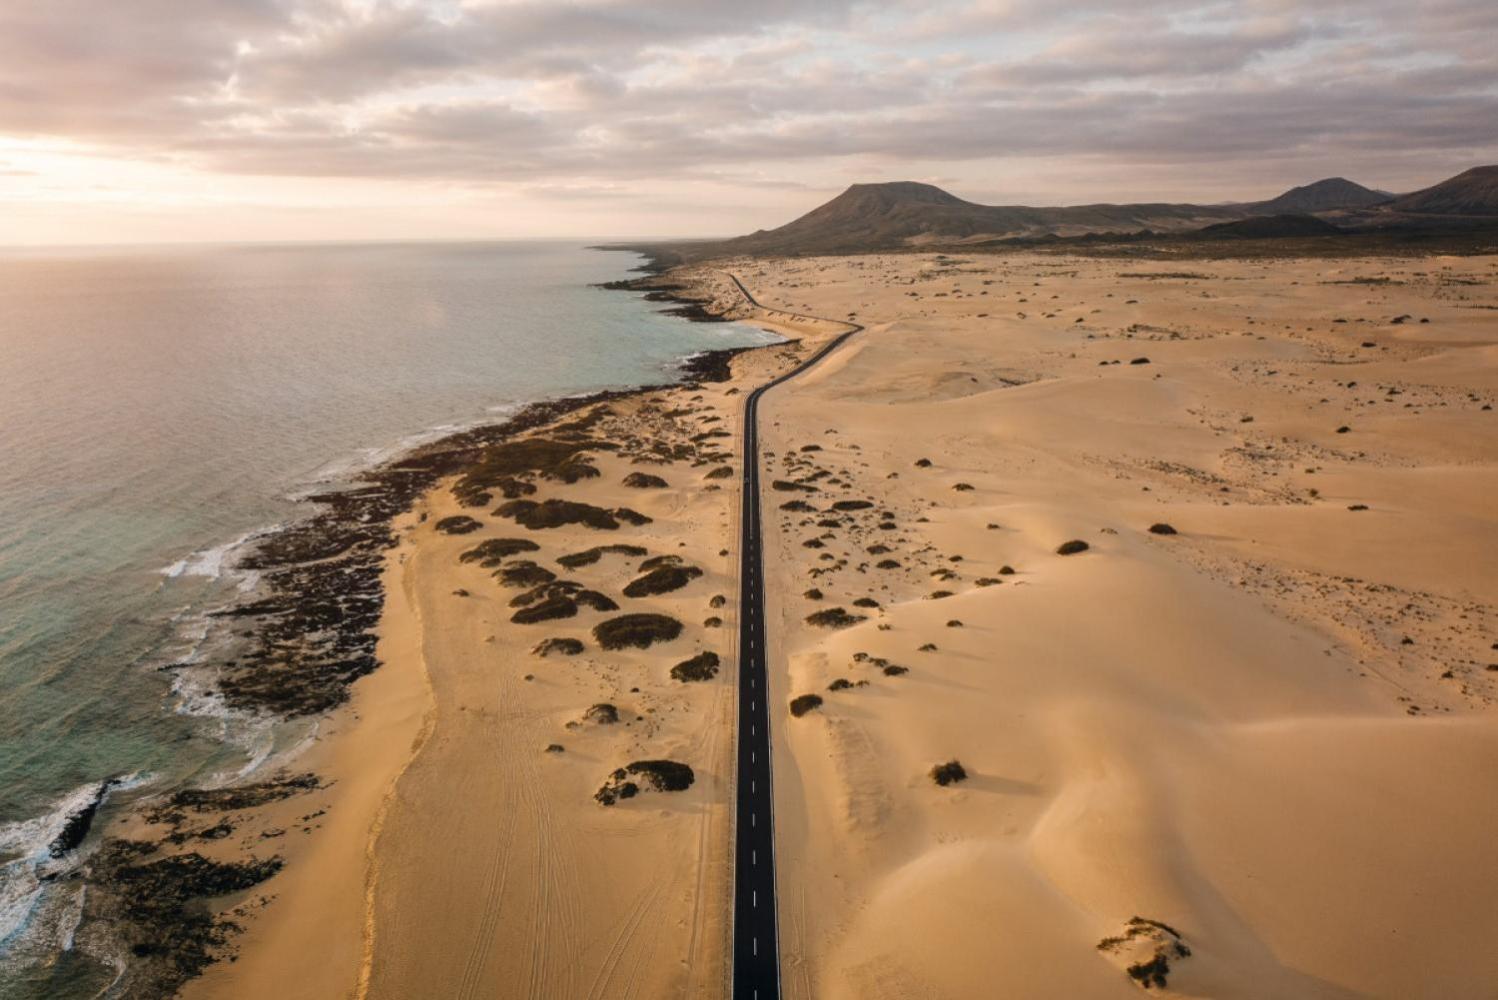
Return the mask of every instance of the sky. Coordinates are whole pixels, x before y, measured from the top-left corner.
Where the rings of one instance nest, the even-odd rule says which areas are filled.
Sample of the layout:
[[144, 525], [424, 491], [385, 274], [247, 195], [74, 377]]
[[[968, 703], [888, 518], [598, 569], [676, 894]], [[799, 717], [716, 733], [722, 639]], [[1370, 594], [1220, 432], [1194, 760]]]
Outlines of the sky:
[[557, 237], [611, 238], [733, 235], [786, 222], [856, 182], [920, 179], [984, 204], [1252, 200], [1329, 175], [1392, 191], [1415, 190], [1498, 156], [1498, 5], [1492, 0], [1068, 0], [19, 0], [0, 0], [0, 244]]

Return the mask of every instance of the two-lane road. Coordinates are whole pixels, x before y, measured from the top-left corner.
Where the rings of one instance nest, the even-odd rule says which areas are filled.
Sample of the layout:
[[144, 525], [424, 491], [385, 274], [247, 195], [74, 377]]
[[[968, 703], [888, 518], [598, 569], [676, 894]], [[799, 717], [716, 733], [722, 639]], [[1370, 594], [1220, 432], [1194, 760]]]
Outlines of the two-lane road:
[[[814, 366], [862, 327], [855, 324], [841, 324], [850, 327], [793, 370], [752, 391], [747, 397], [744, 421], [738, 711], [738, 752], [735, 827], [733, 942], [733, 1000], [779, 1000], [780, 988], [770, 730], [766, 656], [757, 425], [757, 406], [763, 393]], [[735, 275], [728, 274], [751, 305], [762, 308]]]

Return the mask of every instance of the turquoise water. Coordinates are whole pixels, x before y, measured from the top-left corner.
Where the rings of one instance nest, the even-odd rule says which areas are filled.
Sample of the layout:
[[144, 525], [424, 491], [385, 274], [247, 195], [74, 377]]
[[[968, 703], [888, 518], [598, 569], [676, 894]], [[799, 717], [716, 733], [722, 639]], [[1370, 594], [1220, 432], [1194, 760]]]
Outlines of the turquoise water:
[[765, 342], [766, 334], [734, 324], [688, 324], [636, 296], [589, 287], [621, 275], [636, 259], [554, 242], [519, 243], [230, 247], [0, 252], [0, 866], [0, 978], [67, 945], [69, 912], [36, 882], [49, 844], [69, 814], [109, 776], [126, 779], [113, 804], [185, 781], [225, 780], [280, 747], [287, 737], [222, 715], [164, 666], [203, 657], [211, 636], [201, 612], [226, 600], [243, 581], [232, 572], [235, 540], [302, 513], [292, 499], [299, 491], [344, 478], [427, 436], [490, 420], [533, 398], [666, 380], [674, 363], [695, 351]]

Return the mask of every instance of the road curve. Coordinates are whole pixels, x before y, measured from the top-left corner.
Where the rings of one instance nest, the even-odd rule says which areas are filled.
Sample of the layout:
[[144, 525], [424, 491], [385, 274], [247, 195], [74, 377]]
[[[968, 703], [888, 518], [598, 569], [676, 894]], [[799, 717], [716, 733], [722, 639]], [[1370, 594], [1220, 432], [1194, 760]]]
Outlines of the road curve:
[[[740, 587], [737, 764], [735, 823], [732, 995], [735, 1000], [780, 1000], [780, 983], [770, 731], [767, 677], [757, 427], [757, 409], [760, 398], [767, 391], [813, 367], [863, 327], [857, 324], [841, 323], [850, 329], [828, 342], [795, 369], [752, 391], [747, 397], [744, 417]], [[725, 272], [752, 306], [763, 309], [735, 275]]]

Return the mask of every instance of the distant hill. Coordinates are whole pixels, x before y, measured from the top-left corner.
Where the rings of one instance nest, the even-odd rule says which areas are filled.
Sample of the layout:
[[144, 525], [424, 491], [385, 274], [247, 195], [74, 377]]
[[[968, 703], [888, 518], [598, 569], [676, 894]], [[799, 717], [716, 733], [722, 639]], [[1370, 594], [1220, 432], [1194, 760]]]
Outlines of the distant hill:
[[1207, 226], [1187, 235], [1193, 238], [1212, 239], [1265, 239], [1339, 235], [1346, 232], [1337, 226], [1311, 215], [1301, 214], [1283, 214], [1270, 216], [1260, 216]]
[[1390, 210], [1407, 213], [1435, 215], [1484, 216], [1498, 216], [1498, 164], [1472, 168], [1454, 177], [1428, 188], [1396, 198], [1387, 206]]
[[1341, 177], [1334, 177], [1291, 189], [1270, 200], [1249, 205], [1256, 214], [1304, 214], [1366, 207], [1391, 200], [1394, 196], [1389, 193], [1368, 188]]
[[1205, 239], [1289, 238], [1374, 230], [1418, 232], [1490, 229], [1498, 212], [1498, 165], [1473, 169], [1423, 191], [1398, 198], [1336, 176], [1296, 188], [1266, 202], [1209, 205], [1182, 203], [1098, 204], [1064, 207], [990, 206], [966, 201], [930, 184], [909, 181], [853, 185], [825, 204], [782, 226], [723, 241], [697, 241], [625, 247], [648, 251], [659, 264], [739, 255], [762, 256], [856, 253], [954, 245], [1015, 245], [1069, 239], [1172, 237], [1200, 232]]
[[934, 242], [948, 243], [1058, 233], [1072, 235], [1100, 231], [1180, 231], [1241, 217], [1244, 211], [1237, 206], [1203, 206], [1179, 204], [1092, 205], [1068, 207], [986, 206], [966, 201], [934, 186], [913, 181], [852, 185], [839, 196], [784, 226], [693, 249], [694, 255], [838, 253], [900, 248]]

